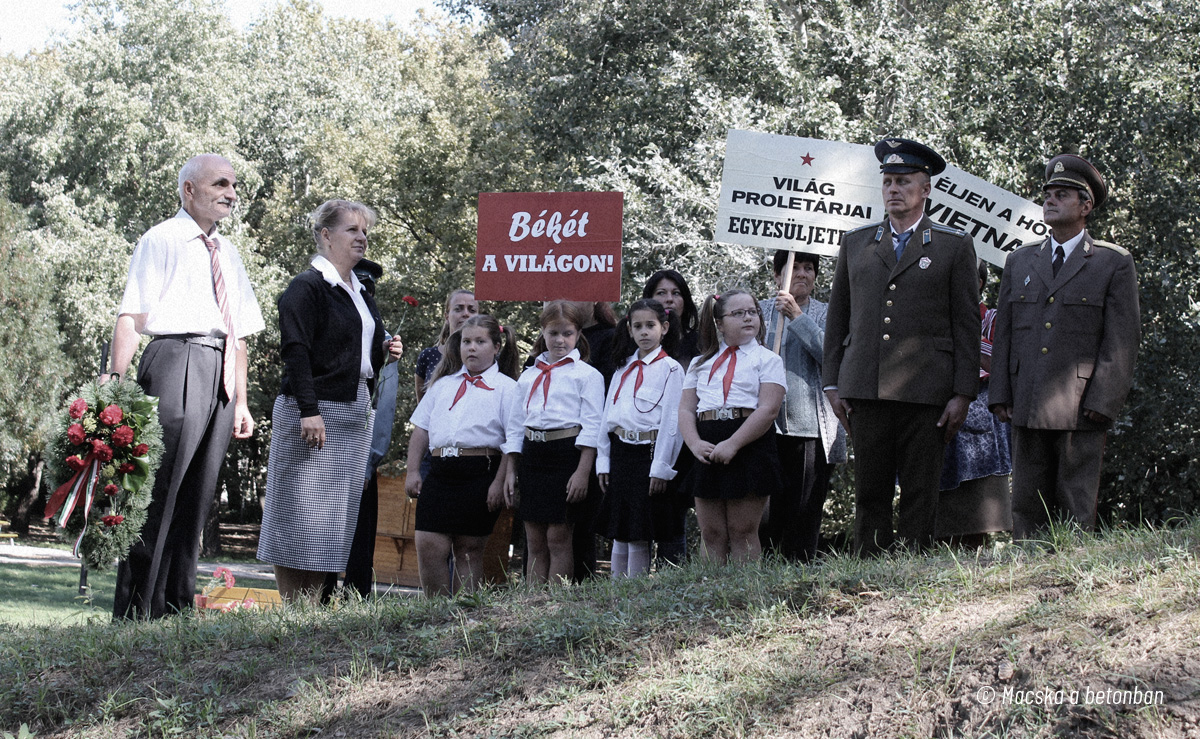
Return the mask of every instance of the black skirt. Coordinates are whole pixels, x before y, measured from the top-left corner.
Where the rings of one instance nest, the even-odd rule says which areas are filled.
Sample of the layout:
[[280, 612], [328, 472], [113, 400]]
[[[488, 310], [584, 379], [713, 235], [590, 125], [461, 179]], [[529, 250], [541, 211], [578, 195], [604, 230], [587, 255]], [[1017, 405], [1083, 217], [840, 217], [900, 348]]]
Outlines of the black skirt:
[[424, 479], [416, 510], [416, 530], [450, 535], [483, 537], [490, 536], [500, 511], [489, 511], [487, 504], [488, 488], [495, 479], [500, 457], [433, 457], [430, 475]]
[[649, 492], [654, 445], [627, 444], [610, 433], [611, 446], [608, 490], [602, 499], [596, 521], [596, 532], [608, 538], [621, 541], [675, 540], [684, 533], [682, 509], [678, 502], [678, 485], [675, 480], [668, 481], [665, 492], [651, 496]]
[[[781, 491], [783, 484], [773, 424], [763, 435], [741, 449], [729, 464], [704, 463], [696, 459], [684, 484], [686, 491], [695, 498], [726, 500], [769, 496]], [[701, 439], [716, 444], [731, 437], [747, 419], [697, 421], [697, 429]]]
[[568, 504], [566, 498], [568, 481], [579, 465], [581, 451], [575, 446], [577, 436], [545, 442], [525, 439], [518, 467], [519, 506], [518, 515], [524, 522], [553, 524], [574, 523], [582, 516], [582, 503]]

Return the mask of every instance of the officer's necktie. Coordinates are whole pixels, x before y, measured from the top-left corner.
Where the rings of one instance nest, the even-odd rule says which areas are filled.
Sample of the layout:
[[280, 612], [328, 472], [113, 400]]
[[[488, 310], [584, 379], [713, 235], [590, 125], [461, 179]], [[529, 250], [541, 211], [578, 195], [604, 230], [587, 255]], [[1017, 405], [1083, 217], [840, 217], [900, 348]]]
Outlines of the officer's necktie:
[[899, 263], [906, 245], [912, 234], [911, 230], [900, 234], [894, 234], [893, 238], [895, 242], [894, 249], [897, 261]]
[[1053, 277], [1056, 277], [1063, 264], [1065, 257], [1065, 253], [1062, 246], [1058, 245], [1055, 249], [1055, 257], [1052, 264], [1052, 271]]
[[200, 237], [209, 252], [211, 269], [215, 298], [222, 315], [226, 332], [226, 337], [223, 355], [223, 386], [226, 394], [227, 400], [232, 401], [234, 397], [235, 383], [235, 357], [237, 337], [234, 332], [233, 324], [224, 281], [218, 257], [218, 245], [202, 234]]

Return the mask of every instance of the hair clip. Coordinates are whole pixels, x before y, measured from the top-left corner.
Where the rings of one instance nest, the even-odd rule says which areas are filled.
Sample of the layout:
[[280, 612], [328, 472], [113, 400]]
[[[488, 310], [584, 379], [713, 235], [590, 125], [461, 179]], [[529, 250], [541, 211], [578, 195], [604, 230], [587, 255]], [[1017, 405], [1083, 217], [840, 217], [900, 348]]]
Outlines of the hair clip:
[[721, 300], [721, 295], [719, 294], [715, 294], [714, 296], [714, 300], [718, 301]]

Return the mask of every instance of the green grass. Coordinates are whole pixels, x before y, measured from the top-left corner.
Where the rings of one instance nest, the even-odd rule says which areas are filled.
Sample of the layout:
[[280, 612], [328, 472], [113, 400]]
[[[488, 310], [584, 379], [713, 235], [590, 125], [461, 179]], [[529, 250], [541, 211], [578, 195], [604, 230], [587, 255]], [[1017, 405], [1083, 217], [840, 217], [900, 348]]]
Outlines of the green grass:
[[[693, 565], [645, 579], [545, 590], [517, 587], [450, 599], [393, 598], [254, 613], [184, 616], [143, 624], [92, 623], [50, 631], [0, 625], [0, 705], [0, 730], [26, 723], [39, 734], [169, 736], [583, 736], [1183, 737], [1200, 722], [1200, 684], [1191, 672], [1200, 659], [1200, 523], [1174, 529], [1110, 531], [1096, 537], [1061, 530], [1052, 533], [1050, 546], [1009, 546], [982, 552], [941, 551], [925, 556], [902, 554], [870, 560], [834, 556], [811, 568], [772, 562], [746, 568]], [[1007, 705], [978, 699], [982, 687], [1028, 690], [1063, 687], [1164, 690], [1165, 705], [1131, 708], [1094, 705]]]
[[[0, 562], [0, 623], [15, 626], [74, 626], [95, 620], [106, 621], [111, 618], [115, 581], [115, 568], [103, 572], [89, 571], [88, 582], [88, 597], [78, 595], [79, 568], [59, 565], [40, 566]], [[238, 587], [254, 587], [274, 589], [274, 582], [242, 578], [237, 581]]]
[[0, 601], [0, 623], [27, 626], [65, 626], [83, 624], [94, 618], [106, 619], [111, 617], [115, 579], [115, 572], [89, 572], [90, 599], [78, 594], [79, 571], [77, 567], [55, 566], [40, 566], [0, 563], [0, 591], [5, 595]]

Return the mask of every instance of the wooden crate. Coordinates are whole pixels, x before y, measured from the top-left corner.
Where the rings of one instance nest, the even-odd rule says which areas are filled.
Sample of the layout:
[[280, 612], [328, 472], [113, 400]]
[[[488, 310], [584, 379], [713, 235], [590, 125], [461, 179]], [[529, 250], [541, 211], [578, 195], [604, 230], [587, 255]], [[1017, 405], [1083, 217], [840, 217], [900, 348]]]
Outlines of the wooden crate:
[[[405, 477], [378, 477], [379, 495], [374, 565], [376, 581], [410, 587], [419, 587], [420, 583], [415, 542], [415, 522], [416, 500], [408, 498], [405, 492]], [[513, 517], [511, 511], [506, 510], [501, 514], [485, 549], [485, 577], [488, 582], [501, 583], [506, 582]]]
[[230, 588], [222, 587], [212, 588], [207, 594], [196, 594], [195, 599], [196, 608], [202, 609], [228, 611], [241, 607], [250, 607], [258, 609], [274, 608], [282, 605], [281, 596], [277, 590], [269, 589], [237, 587]]

